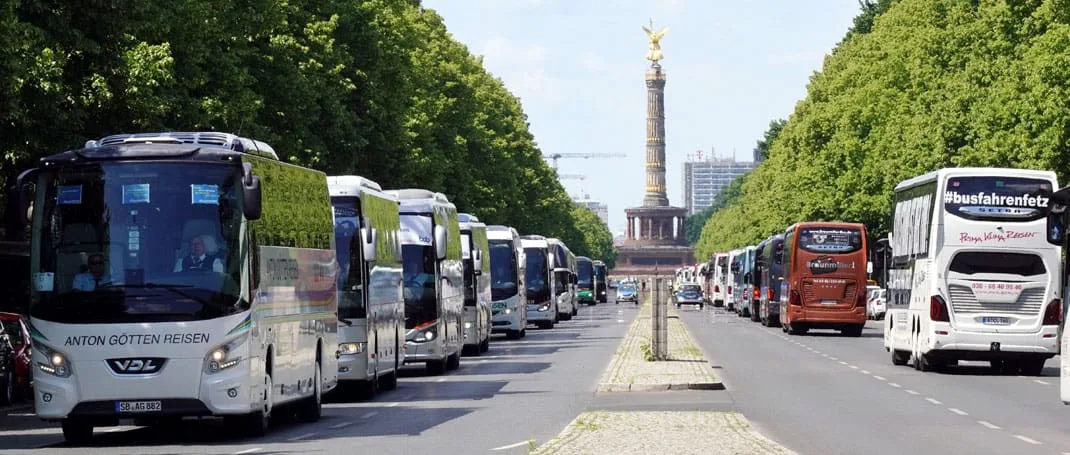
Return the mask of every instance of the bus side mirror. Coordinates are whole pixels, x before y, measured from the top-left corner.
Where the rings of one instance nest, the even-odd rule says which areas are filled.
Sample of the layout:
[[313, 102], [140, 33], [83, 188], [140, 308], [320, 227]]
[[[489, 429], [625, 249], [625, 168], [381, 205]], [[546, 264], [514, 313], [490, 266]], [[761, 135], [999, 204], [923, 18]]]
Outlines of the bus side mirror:
[[1066, 238], [1066, 206], [1053, 202], [1047, 216], [1046, 238], [1049, 243], [1058, 246], [1063, 246]]
[[873, 272], [873, 263], [872, 261], [868, 261], [867, 264], [867, 268], [866, 273], [868, 274], [872, 274]]
[[477, 249], [472, 252], [473, 260], [473, 267], [474, 275], [478, 276], [482, 274], [483, 262], [482, 254], [482, 250]]
[[246, 219], [251, 220], [257, 220], [261, 217], [262, 211], [262, 196], [259, 176], [253, 174], [251, 163], [243, 163], [242, 195], [243, 203], [243, 213]]
[[446, 258], [447, 252], [447, 235], [446, 228], [441, 225], [434, 225], [434, 244], [436, 256], [438, 260], [442, 260]]
[[362, 248], [363, 248], [362, 253], [366, 262], [372, 262], [377, 260], [377, 230], [373, 227], [369, 227], [365, 228], [361, 228]]
[[31, 221], [33, 209], [33, 200], [35, 199], [36, 187], [32, 182], [37, 179], [38, 169], [34, 168], [22, 172], [17, 177], [13, 194], [17, 199], [17, 215], [11, 218], [17, 220], [20, 228], [25, 228], [25, 224]]

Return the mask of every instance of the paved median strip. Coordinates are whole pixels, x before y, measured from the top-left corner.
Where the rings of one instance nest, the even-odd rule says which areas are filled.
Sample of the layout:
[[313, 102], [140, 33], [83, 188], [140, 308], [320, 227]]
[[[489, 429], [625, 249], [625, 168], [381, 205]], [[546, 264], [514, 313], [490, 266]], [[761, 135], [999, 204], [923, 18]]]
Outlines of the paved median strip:
[[648, 301], [643, 306], [617, 350], [598, 386], [598, 392], [652, 391], [689, 389], [694, 390], [723, 390], [725, 387], [710, 365], [671, 306], [668, 307], [668, 332], [667, 336], [669, 357], [669, 361], [647, 361], [647, 352], [651, 349], [650, 340], [652, 331], [651, 318], [651, 306]]
[[795, 454], [786, 448], [766, 438], [753, 429], [745, 417], [735, 412], [684, 411], [680, 412], [630, 412], [593, 411], [583, 413], [576, 418], [555, 438], [530, 453], [536, 455], [563, 454], [592, 454], [596, 453], [615, 454], [684, 453], [721, 454]]

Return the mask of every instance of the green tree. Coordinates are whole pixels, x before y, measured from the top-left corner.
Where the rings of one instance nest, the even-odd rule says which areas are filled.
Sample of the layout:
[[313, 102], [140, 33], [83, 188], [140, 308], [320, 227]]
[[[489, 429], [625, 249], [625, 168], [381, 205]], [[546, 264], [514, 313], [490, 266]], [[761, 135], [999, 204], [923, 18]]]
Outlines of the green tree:
[[890, 227], [892, 189], [898, 182], [945, 166], [976, 166], [1053, 169], [1065, 180], [1070, 169], [1070, 111], [1063, 100], [1070, 99], [1070, 4], [1064, 1], [962, 2], [950, 0], [898, 0], [890, 2], [869, 2], [876, 10], [863, 10], [860, 21], [825, 61], [822, 71], [811, 78], [806, 98], [799, 103], [769, 150], [769, 158], [748, 175], [738, 200], [715, 213], [705, 226], [697, 248], [703, 252], [728, 250], [751, 244], [800, 220], [839, 220], [865, 223], [873, 237], [884, 236]]
[[613, 243], [613, 237], [607, 226], [595, 212], [578, 204], [574, 206], [572, 215], [579, 230], [583, 235], [584, 240], [580, 250], [573, 250], [576, 255], [589, 257], [593, 260], [602, 260], [611, 270], [614, 266], [618, 253]]

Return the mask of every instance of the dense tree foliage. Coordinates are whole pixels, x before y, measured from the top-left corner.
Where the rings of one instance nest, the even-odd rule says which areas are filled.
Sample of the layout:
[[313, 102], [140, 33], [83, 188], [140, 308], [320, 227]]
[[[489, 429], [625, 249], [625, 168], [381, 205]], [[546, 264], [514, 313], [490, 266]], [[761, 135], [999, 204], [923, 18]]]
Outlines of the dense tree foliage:
[[870, 24], [856, 22], [857, 31], [848, 35], [825, 61], [822, 71], [811, 78], [807, 97], [799, 103], [770, 150], [769, 158], [746, 178], [740, 199], [714, 214], [705, 226], [698, 250], [699, 257], [753, 243], [795, 222], [807, 220], [837, 220], [865, 222], [874, 238], [886, 234], [890, 223], [892, 190], [899, 181], [945, 166], [990, 166], [1055, 170], [1064, 180], [1070, 167], [1070, 108], [1070, 2], [1063, 0], [981, 1], [928, 0], [875, 1]]
[[603, 260], [609, 269], [614, 268], [617, 256], [617, 252], [613, 244], [613, 239], [612, 235], [595, 211], [578, 204], [573, 209], [573, 216], [577, 221], [576, 225], [584, 235], [584, 240], [576, 245], [581, 245], [579, 250], [573, 248], [576, 255], [589, 257], [593, 260]]
[[489, 224], [509, 224], [526, 234], [536, 233], [560, 238], [580, 252], [602, 248], [581, 242], [610, 235], [607, 227], [577, 218], [571, 200], [543, 158], [529, 130], [520, 100], [484, 69], [481, 60], [452, 38], [438, 15], [412, 0], [334, 0], [283, 2], [257, 0], [236, 3], [217, 0], [178, 0], [163, 2], [96, 2], [88, 8], [52, 1], [32, 2], [0, 0], [0, 178], [7, 182], [41, 156], [78, 147], [87, 140], [113, 133], [172, 130], [213, 130], [238, 133], [271, 143], [283, 160], [337, 174], [359, 174], [377, 181], [386, 188], [419, 187], [444, 192], [462, 211], [473, 213]]

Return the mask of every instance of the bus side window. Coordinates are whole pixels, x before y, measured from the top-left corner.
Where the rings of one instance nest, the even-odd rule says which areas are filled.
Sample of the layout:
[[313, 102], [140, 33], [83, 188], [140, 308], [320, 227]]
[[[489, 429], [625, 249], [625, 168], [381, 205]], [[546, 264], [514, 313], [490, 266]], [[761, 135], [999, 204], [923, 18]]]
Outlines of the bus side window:
[[250, 287], [250, 296], [252, 296], [254, 290], [258, 289], [260, 278], [260, 272], [259, 268], [260, 264], [259, 257], [259, 250], [256, 233], [256, 229], [249, 229], [248, 234], [248, 255], [250, 263], [249, 285]]

